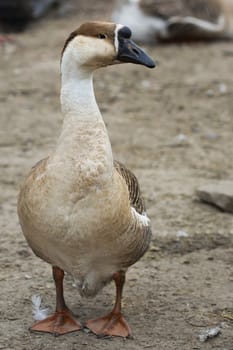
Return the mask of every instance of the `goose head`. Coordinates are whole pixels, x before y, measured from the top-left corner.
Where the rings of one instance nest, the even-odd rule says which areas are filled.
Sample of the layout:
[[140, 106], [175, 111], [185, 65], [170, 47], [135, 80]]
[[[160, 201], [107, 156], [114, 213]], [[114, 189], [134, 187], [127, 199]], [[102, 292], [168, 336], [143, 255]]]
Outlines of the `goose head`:
[[106, 22], [86, 22], [70, 34], [65, 43], [62, 54], [61, 64], [70, 65], [72, 62], [79, 66], [82, 70], [94, 71], [96, 69], [110, 65], [129, 62], [131, 63], [143, 65], [150, 68], [156, 67], [153, 60], [139, 47], [131, 40], [131, 30], [126, 26], [118, 24]]

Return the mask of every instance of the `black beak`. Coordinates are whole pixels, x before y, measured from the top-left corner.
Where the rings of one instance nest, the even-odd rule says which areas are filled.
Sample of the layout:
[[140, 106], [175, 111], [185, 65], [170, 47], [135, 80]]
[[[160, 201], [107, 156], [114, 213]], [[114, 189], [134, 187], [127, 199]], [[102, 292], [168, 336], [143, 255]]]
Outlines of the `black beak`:
[[154, 68], [155, 64], [153, 60], [139, 47], [131, 40], [130, 41], [131, 32], [129, 28], [127, 27], [122, 27], [118, 32], [118, 41], [119, 43], [117, 59], [120, 61], [143, 65], [150, 68]]

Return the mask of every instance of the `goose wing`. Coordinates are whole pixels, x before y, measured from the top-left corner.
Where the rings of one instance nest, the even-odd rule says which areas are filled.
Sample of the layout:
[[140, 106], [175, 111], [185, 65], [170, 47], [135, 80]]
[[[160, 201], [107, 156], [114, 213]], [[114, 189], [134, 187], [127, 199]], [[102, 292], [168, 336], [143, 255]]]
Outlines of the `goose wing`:
[[114, 161], [114, 166], [117, 171], [122, 177], [125, 181], [127, 185], [129, 193], [130, 202], [131, 206], [135, 208], [136, 211], [140, 214], [142, 214], [146, 212], [145, 204], [143, 199], [141, 193], [138, 181], [135, 175], [121, 163], [117, 161]]
[[166, 19], [179, 16], [180, 17], [193, 17], [204, 20], [209, 22], [216, 23], [222, 13], [222, 6], [220, 0], [141, 0], [140, 5], [141, 9], [146, 13], [151, 16], [157, 16]]

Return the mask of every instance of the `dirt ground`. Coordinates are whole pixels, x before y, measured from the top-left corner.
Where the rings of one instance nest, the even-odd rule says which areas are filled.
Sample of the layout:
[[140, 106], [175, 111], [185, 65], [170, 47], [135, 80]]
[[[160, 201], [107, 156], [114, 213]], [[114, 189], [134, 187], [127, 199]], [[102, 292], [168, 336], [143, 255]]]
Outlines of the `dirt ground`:
[[[233, 46], [228, 42], [169, 45], [162, 45], [145, 48], [158, 63], [157, 69], [151, 70], [135, 65], [116, 66], [99, 71], [95, 76], [96, 96], [107, 125], [115, 157], [133, 170], [139, 179], [146, 201], [153, 228], [153, 240], [149, 252], [134, 266], [129, 270], [124, 293], [124, 313], [133, 330], [133, 339], [99, 339], [91, 333], [80, 332], [56, 338], [48, 334], [31, 334], [27, 328], [33, 323], [31, 297], [35, 294], [41, 295], [44, 306], [54, 307], [55, 295], [50, 266], [35, 257], [27, 245], [19, 227], [16, 211], [17, 196], [22, 179], [34, 163], [49, 154], [53, 148], [60, 131], [62, 120], [59, 104], [59, 59], [61, 48], [69, 32], [87, 19], [109, 19], [112, 2], [85, 0], [76, 4], [70, 1], [63, 11], [55, 10], [44, 19], [31, 25], [22, 33], [12, 35], [16, 43], [0, 46], [0, 109], [2, 126], [0, 132], [0, 181], [1, 187], [0, 210], [2, 227], [0, 234], [0, 349], [21, 350], [127, 349], [185, 350], [198, 349], [233, 350], [233, 244], [233, 216], [200, 202], [195, 195], [195, 190], [201, 185], [233, 177], [233, 120], [233, 78], [232, 74]], [[81, 299], [68, 275], [65, 282], [65, 293], [68, 304], [81, 321], [101, 315], [111, 309], [115, 292], [113, 284], [109, 285], [93, 300]], [[221, 332], [218, 336], [203, 343], [197, 338], [201, 331], [216, 325], [221, 325]], [[188, 237], [179, 237], [179, 231], [184, 231]]]

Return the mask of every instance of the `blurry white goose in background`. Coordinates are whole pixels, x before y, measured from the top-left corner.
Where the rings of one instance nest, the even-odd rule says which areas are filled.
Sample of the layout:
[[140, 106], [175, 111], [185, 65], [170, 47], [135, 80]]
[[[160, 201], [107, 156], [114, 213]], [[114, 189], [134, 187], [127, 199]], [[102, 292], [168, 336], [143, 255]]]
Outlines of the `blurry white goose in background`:
[[133, 39], [146, 43], [152, 43], [158, 41], [172, 41], [204, 39], [203, 40], [211, 39], [226, 38], [226, 39], [233, 38], [233, 26], [232, 22], [233, 14], [233, 0], [117, 0], [116, 7], [112, 17], [114, 21], [124, 23], [132, 28], [133, 34]]

